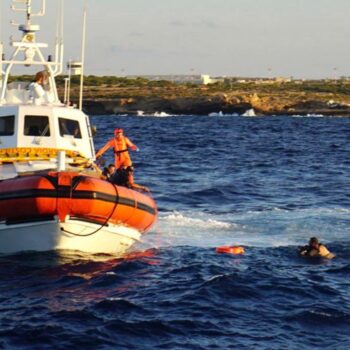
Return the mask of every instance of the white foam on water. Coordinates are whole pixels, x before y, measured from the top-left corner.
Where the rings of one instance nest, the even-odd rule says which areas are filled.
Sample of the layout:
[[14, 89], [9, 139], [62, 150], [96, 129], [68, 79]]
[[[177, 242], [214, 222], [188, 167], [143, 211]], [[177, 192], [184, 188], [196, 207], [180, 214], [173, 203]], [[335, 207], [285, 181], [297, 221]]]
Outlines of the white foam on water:
[[158, 247], [167, 246], [181, 246], [186, 245], [204, 247], [212, 246], [218, 240], [220, 241], [231, 234], [231, 232], [235, 230], [236, 224], [233, 222], [226, 221], [207, 213], [181, 212], [168, 213], [160, 214], [158, 222], [156, 226], [152, 231], [151, 234], [146, 235], [144, 242], [149, 245]]
[[174, 116], [176, 115], [169, 114], [165, 112], [161, 111], [163, 112], [156, 112], [152, 115], [155, 117], [169, 117]]
[[171, 224], [175, 226], [184, 227], [193, 227], [200, 228], [198, 227], [207, 228], [217, 228], [228, 229], [232, 227], [232, 223], [224, 222], [209, 218], [199, 218], [189, 217], [184, 215], [178, 212], [174, 212], [174, 213], [167, 215], [163, 217], [163, 222]]
[[322, 118], [325, 116], [321, 114], [307, 114], [306, 117], [317, 118]]
[[250, 109], [248, 109], [244, 114], [243, 112], [242, 116], [247, 117], [254, 117], [256, 116], [255, 112], [253, 108]]
[[325, 243], [339, 241], [350, 241], [350, 227], [349, 208], [340, 208], [323, 208], [290, 210], [275, 208], [264, 211], [251, 211], [239, 213], [212, 214], [197, 212], [176, 212], [160, 214], [158, 225], [150, 234], [145, 236], [145, 243], [154, 246], [180, 246], [185, 245], [203, 247], [213, 247], [221, 245], [240, 245], [260, 247], [295, 246], [306, 244], [310, 237], [315, 236]]
[[308, 114], [306, 115], [291, 115], [292, 118], [321, 118], [325, 117], [324, 115], [320, 114]]
[[236, 117], [240, 115], [236, 113], [228, 113], [226, 114], [221, 111], [217, 112], [213, 112], [208, 114], [209, 117]]
[[[240, 116], [238, 113], [226, 113], [228, 114], [221, 112], [223, 111], [218, 111], [220, 112], [213, 112], [208, 114], [209, 117], [236, 117]], [[249, 109], [245, 111], [241, 116], [247, 117], [255, 117], [256, 115], [254, 109]]]
[[165, 118], [170, 117], [187, 116], [185, 115], [170, 114], [163, 111], [159, 112], [151, 113], [153, 114], [147, 113], [146, 113], [143, 111], [137, 111], [137, 116], [142, 117], [150, 117]]

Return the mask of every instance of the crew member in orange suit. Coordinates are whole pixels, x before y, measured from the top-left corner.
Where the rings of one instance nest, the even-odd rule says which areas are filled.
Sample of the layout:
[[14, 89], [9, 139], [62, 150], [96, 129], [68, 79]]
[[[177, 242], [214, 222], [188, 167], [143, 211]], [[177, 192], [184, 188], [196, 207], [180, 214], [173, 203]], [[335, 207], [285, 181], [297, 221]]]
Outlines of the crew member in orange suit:
[[97, 153], [96, 156], [97, 159], [110, 148], [113, 147], [115, 156], [115, 166], [117, 170], [121, 167], [128, 167], [132, 166], [132, 162], [129, 155], [128, 148], [135, 151], [139, 151], [138, 150], [137, 146], [132, 143], [123, 133], [123, 129], [119, 128], [114, 131], [115, 137], [107, 142]]

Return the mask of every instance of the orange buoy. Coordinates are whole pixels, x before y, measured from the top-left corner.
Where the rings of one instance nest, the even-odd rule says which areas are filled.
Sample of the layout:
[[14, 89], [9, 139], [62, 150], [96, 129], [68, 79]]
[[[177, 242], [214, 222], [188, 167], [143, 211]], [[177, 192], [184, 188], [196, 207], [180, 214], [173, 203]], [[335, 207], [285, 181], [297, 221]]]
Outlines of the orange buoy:
[[245, 252], [244, 248], [240, 246], [219, 246], [221, 247], [217, 247], [216, 250], [217, 253], [224, 253], [236, 255], [243, 255]]

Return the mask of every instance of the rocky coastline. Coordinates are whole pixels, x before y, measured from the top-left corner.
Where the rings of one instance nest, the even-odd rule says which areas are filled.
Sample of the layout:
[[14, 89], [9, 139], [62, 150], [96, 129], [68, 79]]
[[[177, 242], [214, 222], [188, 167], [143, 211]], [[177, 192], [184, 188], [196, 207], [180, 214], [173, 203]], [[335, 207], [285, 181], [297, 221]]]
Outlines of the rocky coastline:
[[220, 96], [178, 97], [173, 98], [155, 97], [135, 97], [84, 99], [84, 111], [90, 115], [126, 114], [131, 115], [137, 115], [143, 112], [145, 115], [152, 115], [160, 112], [177, 115], [208, 115], [212, 113], [235, 114], [241, 115], [248, 111], [253, 109], [257, 116], [278, 115], [313, 115], [336, 116], [350, 116], [350, 105], [343, 102], [335, 102], [331, 99], [327, 101], [316, 99], [293, 99], [284, 97], [268, 96], [259, 97], [259, 95], [255, 94], [251, 96], [243, 96], [231, 98], [224, 94]]
[[[252, 82], [241, 84], [237, 83], [204, 85], [186, 84], [176, 84], [166, 81], [131, 80], [112, 77], [87, 77], [87, 84], [84, 88], [84, 111], [91, 115], [121, 114], [136, 115], [142, 112], [146, 115], [152, 115], [156, 113], [162, 113], [177, 115], [208, 115], [212, 113], [233, 114], [241, 115], [250, 110], [254, 110], [255, 115], [259, 116], [280, 115], [305, 115], [350, 116], [350, 79], [335, 81], [323, 80], [282, 83], [259, 84]], [[77, 103], [79, 92], [78, 85], [73, 85], [71, 93], [73, 103]], [[63, 83], [59, 88], [60, 95], [64, 96]]]

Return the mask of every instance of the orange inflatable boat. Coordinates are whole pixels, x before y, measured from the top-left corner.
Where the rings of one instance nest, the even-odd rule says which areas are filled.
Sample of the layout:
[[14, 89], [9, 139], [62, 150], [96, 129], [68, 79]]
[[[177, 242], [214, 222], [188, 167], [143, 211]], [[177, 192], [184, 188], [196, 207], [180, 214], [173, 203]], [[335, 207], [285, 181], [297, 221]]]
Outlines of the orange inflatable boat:
[[157, 214], [156, 205], [152, 198], [139, 192], [123, 187], [114, 185], [102, 179], [73, 172], [50, 172], [45, 174], [19, 177], [0, 182], [0, 221], [10, 224], [39, 220], [44, 218], [57, 217], [60, 222], [65, 222], [67, 217], [89, 221], [101, 225], [107, 224], [121, 225], [135, 229], [142, 233], [147, 231], [155, 221]]

